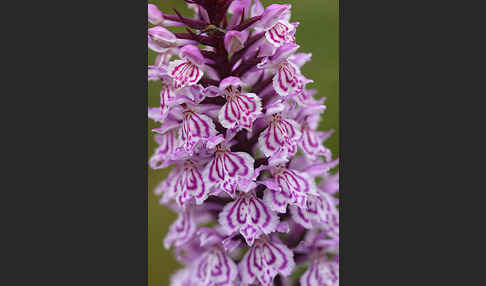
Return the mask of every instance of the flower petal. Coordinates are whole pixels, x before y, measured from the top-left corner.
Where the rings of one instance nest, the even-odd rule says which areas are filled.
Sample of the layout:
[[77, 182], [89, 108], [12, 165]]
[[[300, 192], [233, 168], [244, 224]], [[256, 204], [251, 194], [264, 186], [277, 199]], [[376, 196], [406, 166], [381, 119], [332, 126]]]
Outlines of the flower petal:
[[279, 67], [273, 79], [273, 86], [275, 90], [279, 95], [283, 96], [287, 96], [297, 92], [301, 91], [302, 87], [299, 77], [299, 73], [297, 69], [291, 62], [287, 61], [283, 61]]
[[168, 74], [173, 79], [174, 83], [174, 87], [177, 89], [187, 86], [197, 84], [203, 75], [203, 71], [199, 67], [188, 60], [176, 60], [169, 63]]
[[336, 262], [327, 260], [325, 257], [321, 257], [321, 258], [314, 260], [307, 271], [301, 276], [300, 280], [300, 285], [305, 286], [339, 286], [339, 264]]
[[278, 216], [268, 208], [262, 200], [256, 197], [252, 192], [248, 194], [243, 194], [235, 201], [228, 203], [224, 208], [219, 215], [219, 222], [227, 234], [231, 234], [238, 231], [243, 235], [248, 245], [252, 245], [255, 239], [259, 237], [262, 233], [267, 234], [274, 232], [279, 221]]
[[252, 247], [245, 255], [239, 264], [240, 275], [243, 283], [252, 283], [257, 279], [262, 285], [271, 286], [276, 275], [279, 273], [285, 276], [290, 275], [295, 265], [293, 257], [293, 252], [285, 245], [277, 242], [273, 242], [267, 239], [261, 239], [256, 241]]
[[219, 111], [218, 118], [223, 127], [228, 128], [235, 128], [235, 127], [251, 130], [253, 123], [261, 114], [261, 99], [257, 95], [252, 93], [246, 94], [239, 94], [231, 97], [227, 97], [227, 101]]
[[265, 155], [266, 157], [270, 157], [275, 153], [283, 149], [287, 149], [291, 154], [295, 153], [296, 149], [296, 144], [298, 140], [301, 136], [300, 125], [293, 120], [289, 119], [283, 120], [277, 120], [270, 122], [269, 126], [260, 134], [258, 141], [258, 145], [261, 150]]
[[194, 111], [186, 111], [184, 115], [182, 126], [179, 137], [182, 141], [184, 145], [184, 149], [188, 152], [192, 151], [192, 150], [197, 143], [202, 140], [206, 140], [217, 134], [214, 123], [211, 118], [206, 115], [193, 112]]
[[195, 264], [195, 274], [193, 278], [197, 280], [201, 285], [230, 285], [235, 280], [238, 273], [238, 270], [236, 265], [230, 257], [221, 249], [217, 247], [213, 247], [203, 254], [201, 256]]
[[194, 219], [194, 214], [192, 210], [186, 210], [179, 214], [179, 216], [175, 222], [170, 226], [169, 231], [164, 239], [164, 248], [169, 249], [173, 245], [176, 247], [180, 247], [186, 243], [192, 238], [196, 231], [196, 225]]
[[294, 35], [295, 31], [295, 27], [291, 24], [286, 21], [279, 20], [273, 27], [266, 31], [265, 36], [268, 42], [270, 42], [274, 47], [279, 47], [285, 44], [295, 42], [295, 38]]

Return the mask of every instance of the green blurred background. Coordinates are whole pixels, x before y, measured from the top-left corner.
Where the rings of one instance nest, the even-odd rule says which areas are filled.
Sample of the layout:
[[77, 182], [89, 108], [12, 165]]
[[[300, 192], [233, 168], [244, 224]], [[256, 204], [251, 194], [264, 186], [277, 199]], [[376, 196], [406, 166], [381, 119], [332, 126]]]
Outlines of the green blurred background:
[[[319, 90], [316, 97], [325, 96], [327, 108], [319, 127], [322, 131], [332, 129], [336, 131], [324, 144], [333, 151], [333, 159], [339, 154], [339, 96], [339, 82], [338, 78], [339, 68], [339, 25], [338, 0], [314, 0], [272, 1], [260, 0], [265, 7], [274, 3], [282, 4], [287, 3], [292, 4], [292, 22], [299, 21], [300, 25], [296, 33], [296, 41], [301, 47], [298, 52], [309, 52], [313, 54], [312, 60], [303, 67], [302, 72], [308, 78], [313, 79], [315, 82], [306, 87]], [[166, 234], [169, 226], [176, 218], [176, 214], [165, 207], [158, 204], [158, 198], [151, 192], [155, 187], [167, 174], [167, 170], [159, 170], [155, 171], [149, 168], [148, 177], [148, 279], [149, 286], [169, 285], [169, 278], [172, 273], [181, 266], [174, 258], [171, 251], [163, 249], [162, 241]], [[172, 8], [176, 8], [185, 16], [191, 16], [192, 11], [186, 8], [184, 0], [157, 0], [159, 1], [147, 1], [158, 6], [160, 10], [166, 13], [172, 13]], [[160, 83], [148, 82], [148, 101], [150, 108], [160, 105]], [[150, 157], [156, 146], [150, 130], [158, 126], [149, 120], [148, 129], [148, 154]], [[148, 63], [153, 64], [156, 54], [149, 50]], [[174, 31], [181, 31], [180, 28], [170, 29]]]

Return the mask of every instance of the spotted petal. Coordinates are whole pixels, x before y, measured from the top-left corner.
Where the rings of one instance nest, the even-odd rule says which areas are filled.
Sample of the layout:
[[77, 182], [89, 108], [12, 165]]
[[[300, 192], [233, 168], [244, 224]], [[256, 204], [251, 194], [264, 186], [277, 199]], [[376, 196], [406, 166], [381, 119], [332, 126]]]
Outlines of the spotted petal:
[[196, 113], [192, 111], [185, 111], [182, 127], [180, 130], [180, 135], [179, 137], [183, 143], [184, 149], [189, 153], [199, 141], [204, 139], [208, 139], [216, 134], [215, 126], [211, 118], [206, 115]]
[[305, 286], [339, 286], [339, 265], [337, 262], [328, 260], [324, 257], [320, 257], [322, 258], [315, 259], [306, 272], [301, 276], [300, 281], [300, 285]]
[[327, 161], [332, 161], [332, 155], [331, 151], [327, 148], [323, 146], [322, 141], [319, 137], [317, 132], [313, 130], [307, 126], [303, 126], [302, 131], [302, 136], [301, 147], [304, 152], [304, 154], [310, 158], [314, 158], [321, 155], [325, 157]]
[[294, 35], [295, 31], [295, 27], [287, 21], [283, 20], [279, 20], [273, 27], [266, 31], [265, 36], [268, 42], [269, 42], [276, 47], [279, 47], [287, 43], [292, 43], [296, 41]]
[[290, 206], [290, 212], [293, 220], [301, 225], [305, 228], [310, 229], [317, 226], [336, 235], [339, 235], [339, 213], [330, 195], [323, 192], [320, 196], [310, 195], [307, 198], [306, 208], [294, 206]]
[[258, 140], [258, 144], [260, 148], [266, 157], [270, 157], [275, 153], [283, 150], [284, 149], [288, 151], [288, 153], [293, 154], [296, 152], [296, 145], [301, 136], [301, 133], [299, 124], [293, 120], [289, 119], [278, 119], [272, 121], [269, 125], [260, 135]]
[[253, 192], [247, 194], [243, 194], [235, 201], [228, 203], [220, 213], [219, 216], [219, 222], [225, 232], [229, 235], [237, 231], [241, 233], [249, 246], [253, 245], [254, 240], [262, 234], [268, 234], [276, 230], [279, 220], [278, 216], [267, 207], [263, 201], [255, 196]]
[[162, 168], [166, 166], [165, 160], [169, 159], [172, 154], [174, 150], [176, 139], [176, 131], [173, 129], [161, 135], [154, 135], [156, 141], [159, 145], [150, 159], [149, 164], [152, 169], [158, 169]]
[[254, 120], [262, 114], [261, 112], [262, 106], [260, 97], [253, 93], [248, 93], [246, 94], [239, 94], [232, 96], [227, 97], [227, 102], [223, 106], [219, 112], [218, 118], [223, 127], [228, 128], [234, 128], [236, 127], [251, 130]]
[[232, 196], [235, 192], [239, 182], [250, 179], [254, 172], [254, 158], [247, 153], [243, 152], [217, 151], [213, 160], [208, 163], [204, 173], [204, 177], [207, 181], [209, 186], [222, 189]]
[[280, 190], [269, 190], [264, 193], [264, 201], [269, 205], [272, 210], [282, 213], [285, 213], [287, 204], [298, 206], [304, 208], [306, 207], [307, 196], [311, 194], [317, 195], [318, 193], [315, 181], [307, 175], [292, 169], [288, 169], [281, 167], [282, 169], [276, 172], [274, 176], [275, 182], [280, 188]]
[[257, 279], [262, 285], [271, 286], [276, 275], [279, 273], [285, 276], [290, 275], [295, 265], [293, 257], [293, 252], [285, 245], [277, 242], [273, 242], [267, 239], [260, 239], [255, 241], [254, 245], [251, 248], [245, 255], [239, 265], [240, 274], [243, 283], [252, 283]]
[[170, 85], [166, 84], [163, 84], [162, 87], [160, 94], [160, 103], [162, 115], [168, 112], [169, 108], [173, 102], [175, 98], [176, 97], [174, 88]]
[[184, 165], [173, 179], [174, 183], [169, 182], [170, 188], [169, 193], [173, 194], [179, 206], [184, 207], [186, 206], [190, 199], [194, 198], [197, 204], [202, 204], [209, 194], [208, 190], [203, 179], [200, 168], [195, 164], [190, 161], [186, 161]]
[[276, 92], [281, 96], [286, 96], [291, 95], [298, 92], [301, 92], [303, 88], [303, 84], [300, 78], [300, 74], [297, 67], [292, 63], [286, 60], [284, 60], [278, 68], [276, 73], [273, 78], [273, 86]]
[[187, 59], [183, 60], [176, 60], [169, 63], [168, 73], [171, 78], [172, 76], [174, 83], [174, 87], [177, 89], [187, 86], [197, 84], [203, 75], [203, 71], [196, 65]]
[[194, 266], [194, 275], [193, 279], [197, 281], [199, 285], [211, 286], [214, 285], [232, 285], [232, 283], [236, 278], [238, 271], [236, 264], [233, 261], [220, 247], [212, 247], [197, 260]]
[[194, 214], [192, 209], [188, 209], [178, 214], [180, 215], [175, 222], [170, 226], [169, 231], [164, 239], [164, 248], [169, 249], [173, 244], [175, 247], [179, 247], [185, 244], [192, 238], [196, 231], [196, 224], [194, 218]]

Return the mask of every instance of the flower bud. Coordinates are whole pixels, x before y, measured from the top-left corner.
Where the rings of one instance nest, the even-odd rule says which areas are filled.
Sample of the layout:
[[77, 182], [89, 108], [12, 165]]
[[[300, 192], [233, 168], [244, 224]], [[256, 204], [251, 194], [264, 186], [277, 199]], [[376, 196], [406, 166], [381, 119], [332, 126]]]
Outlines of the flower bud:
[[163, 14], [156, 6], [152, 4], [148, 4], [148, 21], [154, 25], [157, 25], [162, 23], [163, 19]]
[[280, 4], [272, 4], [266, 8], [263, 14], [259, 24], [261, 26], [265, 29], [269, 29], [270, 28], [279, 20], [286, 20], [290, 19], [290, 11], [291, 5], [289, 4], [282, 5]]
[[160, 26], [158, 26], [148, 29], [148, 34], [154, 45], [156, 45], [162, 49], [165, 49], [170, 48], [175, 46], [176, 44], [177, 39], [175, 35], [167, 29]]
[[225, 34], [224, 42], [225, 48], [228, 53], [233, 53], [238, 51], [242, 49], [243, 48], [248, 36], [248, 33], [244, 32], [234, 31], [230, 31]]

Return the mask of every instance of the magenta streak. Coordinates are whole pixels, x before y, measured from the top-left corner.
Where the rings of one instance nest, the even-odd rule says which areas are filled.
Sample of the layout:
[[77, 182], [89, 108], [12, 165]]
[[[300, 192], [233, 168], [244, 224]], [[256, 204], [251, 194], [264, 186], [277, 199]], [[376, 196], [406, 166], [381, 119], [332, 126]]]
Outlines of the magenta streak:
[[230, 272], [230, 268], [228, 263], [226, 255], [222, 254], [224, 263], [226, 268], [226, 280], [220, 283], [220, 285], [226, 285], [229, 281], [230, 277], [229, 272]]
[[309, 188], [310, 187], [309, 184], [306, 179], [298, 175], [293, 171], [291, 170], [287, 170], [287, 172], [291, 173], [294, 177], [298, 178], [301, 182], [303, 182], [305, 187], [304, 188], [303, 192], [306, 193], [310, 191]]
[[176, 73], [178, 73], [178, 71], [181, 67], [186, 65], [187, 63], [188, 62], [184, 62], [180, 64], [173, 69], [171, 73], [172, 76], [175, 76]]
[[200, 279], [204, 278], [204, 274], [202, 273], [206, 273], [207, 261], [206, 262], [207, 258], [206, 256], [201, 260], [203, 261], [199, 262], [198, 268], [197, 275]]
[[[188, 126], [188, 131], [190, 131], [190, 133], [188, 133], [194, 137], [202, 137], [201, 134], [201, 129], [196, 119], [194, 118], [196, 115], [195, 113], [191, 113], [191, 116], [189, 117]], [[190, 126], [193, 125], [195, 129], [196, 133], [194, 133], [194, 130], [191, 130]], [[192, 120], [192, 125], [191, 123]]]
[[265, 137], [265, 144], [268, 150], [274, 151], [277, 149], [273, 147], [271, 143], [270, 145], [270, 139], [272, 131], [272, 128], [276, 128], [273, 126], [275, 125], [274, 123], [270, 123], [270, 125], [266, 131], [268, 132], [264, 135]]
[[236, 120], [239, 120], [240, 118], [240, 109], [238, 107], [237, 102], [236, 104], [235, 100], [230, 100], [230, 105], [231, 111]]
[[254, 257], [254, 248], [251, 248], [249, 251], [249, 252], [246, 262], [246, 266], [248, 273], [251, 277], [255, 277], [255, 275], [251, 270], [250, 261], [252, 257], [253, 255]]
[[231, 217], [235, 210], [238, 206], [238, 201], [237, 201], [235, 202], [234, 202], [228, 213], [226, 217], [227, 223], [228, 221], [229, 226], [232, 230], [236, 228], [232, 221], [233, 221]]
[[216, 180], [216, 178], [214, 178], [214, 174], [213, 176], [214, 170], [216, 163], [217, 158], [216, 158], [212, 160], [210, 164], [208, 176], [210, 181], [213, 182], [217, 181]]
[[290, 139], [297, 139], [296, 136], [296, 131], [293, 125], [289, 122], [285, 120], [282, 120], [282, 124], [283, 122], [284, 124], [287, 135]]
[[286, 269], [284, 268], [286, 267], [288, 262], [286, 257], [285, 254], [286, 253], [282, 253], [284, 252], [279, 249], [281, 248], [279, 248], [270, 242], [268, 242], [268, 244], [275, 248], [281, 255], [284, 261], [284, 263], [279, 267], [279, 271], [280, 270]]
[[307, 212], [316, 215], [318, 214], [318, 202], [314, 202], [320, 199], [316, 198], [313, 200], [308, 200], [307, 203]]
[[218, 260], [218, 264], [214, 266], [212, 270], [211, 271], [211, 276], [218, 276], [222, 274], [222, 270], [221, 257], [217, 254], [215, 254]]
[[[280, 126], [281, 121], [278, 122], [273, 124], [272, 123], [273, 131], [273, 136], [276, 143], [281, 146], [284, 146], [285, 141], [283, 140], [282, 141], [278, 140], [280, 139], [278, 135], [279, 134], [281, 134], [282, 137], [284, 137], [283, 139], [285, 139], [286, 135], [285, 132]], [[280, 132], [277, 132], [278, 131]]]
[[195, 76], [193, 82], [195, 83], [199, 77], [200, 72], [198, 67], [195, 66], [196, 75]]
[[190, 219], [188, 218], [186, 213], [184, 213], [181, 218], [181, 219], [177, 225], [176, 224], [175, 230], [178, 232], [183, 232], [188, 224], [187, 222], [186, 224], [186, 220]]
[[292, 71], [290, 67], [287, 63], [284, 67], [284, 72], [286, 83], [290, 84], [292, 85], [290, 86], [295, 86], [291, 84], [295, 81], [294, 80], [294, 72], [292, 68]]
[[[273, 197], [273, 203], [277, 204], [278, 206], [282, 206], [286, 204], [286, 201], [281, 202], [279, 201], [278, 200], [276, 196], [280, 193], [278, 192], [273, 191], [272, 193]], [[280, 194], [285, 193], [284, 191], [281, 191]], [[284, 197], [286, 197], [285, 194]]]
[[283, 84], [282, 79], [283, 75], [282, 77], [282, 68], [280, 68], [277, 74], [277, 76], [280, 88], [283, 90], [287, 92], [288, 90], [288, 88]]
[[199, 114], [194, 113], [194, 114], [203, 126], [204, 128], [204, 135], [202, 135], [203, 138], [207, 138], [210, 137], [210, 129], [209, 124], [198, 115]]
[[244, 206], [244, 199], [240, 199], [237, 203], [238, 206], [236, 210], [236, 214], [237, 222], [241, 225], [246, 223], [247, 217], [248, 214], [246, 212], [244, 215], [244, 219], [241, 219], [242, 213], [241, 208], [243, 204]]
[[224, 108], [225, 119], [230, 122], [233, 123], [236, 121], [229, 117], [229, 111], [231, 103], [229, 102], [228, 102], [224, 105], [223, 109]]
[[205, 186], [201, 173], [196, 168], [195, 172], [196, 170], [197, 179], [198, 177], [201, 187], [201, 192], [198, 194], [196, 194], [197, 199], [198, 198], [202, 198], [205, 192]]
[[194, 65], [191, 65], [190, 74], [188, 76], [190, 81], [193, 81], [195, 80], [195, 78], [192, 80], [190, 79], [193, 78], [194, 73], [196, 68]]
[[[263, 210], [265, 214], [265, 221], [262, 226], [262, 228], [266, 228], [269, 225], [270, 221], [270, 217], [271, 217], [265, 204], [260, 200], [256, 198], [252, 201], [256, 201], [256, 203], [260, 204], [260, 205]], [[255, 205], [256, 207], [256, 204]]]
[[[240, 168], [237, 163], [232, 160], [230, 156], [232, 155], [238, 158], [239, 158], [236, 154], [229, 152], [225, 152], [224, 157], [224, 164], [225, 170], [230, 177], [235, 177], [237, 172], [241, 169]], [[233, 166], [232, 170], [230, 173], [229, 169], [230, 165]]]
[[251, 217], [251, 221], [255, 224], [257, 224], [259, 221], [261, 217], [261, 214], [259, 209], [255, 202], [255, 200], [257, 199], [253, 198], [249, 201], [249, 204], [252, 204], [254, 206], [255, 212], [256, 212], [255, 217]]
[[194, 168], [189, 169], [191, 170], [186, 171], [186, 177], [187, 175], [186, 184], [186, 189], [192, 191], [196, 190], [197, 188], [197, 180], [194, 173]]
[[271, 29], [270, 31], [269, 29], [269, 33], [270, 37], [275, 43], [280, 44], [283, 42], [277, 39], [276, 40], [274, 34], [277, 34], [278, 37], [278, 35], [276, 31], [273, 30], [275, 29]]
[[[276, 262], [276, 257], [272, 250], [268, 244], [266, 244], [262, 247], [268, 249], [268, 253], [270, 253], [270, 257], [266, 257], [266, 254], [265, 257], [267, 259], [265, 259], [267, 266], [272, 265]], [[263, 253], [266, 253], [264, 250]]]
[[223, 155], [217, 155], [217, 156], [215, 160], [215, 166], [218, 177], [222, 180], [224, 180], [225, 176], [224, 163]]
[[309, 270], [309, 275], [307, 277], [307, 281], [308, 285], [311, 285], [310, 278], [312, 276], [312, 272], [315, 271], [315, 279], [319, 281], [320, 279], [318, 277], [318, 272], [314, 270], [316, 269], [315, 264], [316, 263], [312, 263], [311, 268]]
[[231, 156], [232, 156], [236, 157], [239, 162], [240, 166], [240, 167], [244, 167], [243, 168], [239, 168], [239, 170], [243, 170], [237, 175], [245, 177], [248, 175], [249, 175], [249, 169], [245, 162], [244, 158], [243, 158], [238, 155], [234, 153], [230, 152]]
[[288, 172], [284, 172], [285, 179], [287, 183], [288, 187], [292, 192], [296, 192], [301, 193], [301, 187], [299, 181], [294, 177], [292, 173]]
[[307, 223], [311, 223], [310, 222], [302, 211], [301, 208], [297, 207], [297, 210], [298, 214], [301, 218], [301, 219]]
[[171, 135], [172, 134], [168, 133], [163, 136], [164, 139], [161, 145], [160, 146], [164, 148], [159, 149], [158, 152], [159, 154], [163, 154], [167, 153], [169, 149], [173, 149], [171, 148], [170, 147]]
[[176, 182], [174, 186], [175, 190], [174, 193], [178, 193], [179, 189], [181, 192], [183, 189], [183, 174], [182, 174], [177, 177]]
[[[293, 187], [290, 183], [286, 175], [279, 175], [277, 178], [277, 183], [281, 186], [282, 190], [280, 193], [281, 194], [285, 197], [289, 199], [292, 198]], [[289, 190], [288, 197], [286, 194], [285, 189], [288, 190]], [[283, 187], [286, 186], [286, 188]]]
[[260, 271], [262, 271], [263, 267], [262, 262], [264, 261], [260, 261], [260, 265], [259, 266], [257, 259], [257, 255], [255, 254], [259, 253], [260, 255], [260, 260], [262, 260], [262, 256], [261, 253], [262, 251], [260, 246], [256, 246], [254, 251], [253, 254], [254, 254], [253, 265]]
[[241, 107], [241, 105], [244, 105], [245, 107], [247, 115], [248, 114], [255, 112], [256, 112], [256, 104], [251, 97], [241, 94], [237, 99]]

